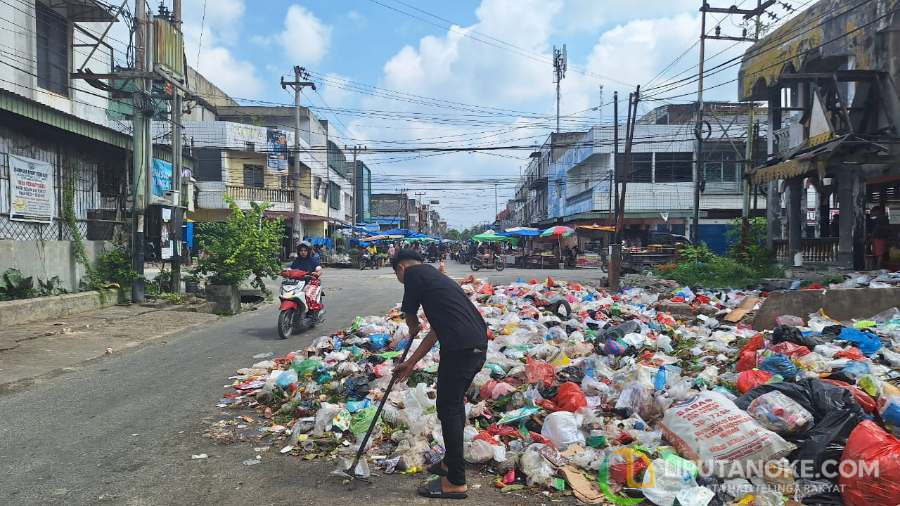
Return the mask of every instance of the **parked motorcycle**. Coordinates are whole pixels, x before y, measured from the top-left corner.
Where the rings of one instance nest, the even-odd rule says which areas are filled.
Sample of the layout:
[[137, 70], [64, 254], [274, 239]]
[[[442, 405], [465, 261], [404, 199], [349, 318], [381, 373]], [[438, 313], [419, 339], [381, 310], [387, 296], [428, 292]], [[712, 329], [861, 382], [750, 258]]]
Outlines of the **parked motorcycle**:
[[488, 269], [493, 268], [499, 271], [504, 270], [505, 266], [502, 256], [492, 256], [488, 253], [483, 255], [475, 255], [472, 259], [470, 265], [471, 270], [476, 272], [481, 269], [484, 268]]
[[279, 337], [285, 340], [291, 335], [311, 328], [322, 321], [325, 312], [324, 295], [318, 278], [303, 270], [290, 269], [281, 273], [283, 278], [279, 298], [281, 302], [277, 325]]

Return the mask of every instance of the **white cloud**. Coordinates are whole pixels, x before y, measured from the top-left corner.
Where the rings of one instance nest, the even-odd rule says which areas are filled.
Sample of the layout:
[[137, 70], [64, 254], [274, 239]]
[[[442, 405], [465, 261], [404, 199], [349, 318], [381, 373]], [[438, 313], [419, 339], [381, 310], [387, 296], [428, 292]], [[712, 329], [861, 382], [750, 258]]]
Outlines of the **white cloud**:
[[320, 86], [319, 92], [327, 102], [329, 106], [336, 108], [345, 106], [350, 104], [354, 97], [352, 92], [345, 89], [349, 84], [348, 80], [346, 77], [336, 73], [328, 73]]
[[362, 27], [367, 24], [367, 20], [365, 16], [355, 9], [351, 9], [346, 15], [348, 19], [352, 22], [358, 27]]
[[208, 3], [204, 18], [201, 2], [186, 2], [183, 14], [184, 21], [183, 28], [185, 36], [185, 51], [188, 63], [214, 84], [230, 95], [238, 97], [252, 97], [262, 92], [263, 86], [255, 66], [252, 62], [236, 58], [230, 49], [239, 42], [241, 34], [241, 20], [245, 11], [244, 0], [218, 0]]
[[292, 59], [292, 63], [304, 65], [320, 63], [330, 47], [332, 27], [325, 24], [312, 13], [302, 6], [295, 4], [289, 7], [284, 22], [284, 30], [278, 35], [278, 39], [288, 57]]

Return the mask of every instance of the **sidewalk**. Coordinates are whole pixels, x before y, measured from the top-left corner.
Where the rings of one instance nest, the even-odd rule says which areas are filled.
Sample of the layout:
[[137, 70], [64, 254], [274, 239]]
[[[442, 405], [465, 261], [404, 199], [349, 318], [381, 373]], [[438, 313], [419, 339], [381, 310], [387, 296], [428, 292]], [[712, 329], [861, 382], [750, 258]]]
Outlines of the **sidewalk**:
[[144, 345], [154, 340], [181, 333], [212, 322], [218, 319], [216, 315], [176, 310], [177, 307], [154, 308], [136, 305], [110, 307], [96, 311], [81, 313], [66, 317], [12, 326], [0, 329], [0, 394], [27, 386], [42, 378], [53, 377], [76, 368], [86, 362]]

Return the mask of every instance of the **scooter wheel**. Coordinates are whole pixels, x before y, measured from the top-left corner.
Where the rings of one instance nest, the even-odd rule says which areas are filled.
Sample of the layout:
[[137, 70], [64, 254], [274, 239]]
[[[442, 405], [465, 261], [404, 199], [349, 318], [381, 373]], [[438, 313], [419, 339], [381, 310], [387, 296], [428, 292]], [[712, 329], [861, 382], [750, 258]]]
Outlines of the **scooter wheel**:
[[293, 333], [293, 324], [295, 309], [285, 309], [280, 312], [277, 326], [279, 337], [282, 339], [286, 339]]

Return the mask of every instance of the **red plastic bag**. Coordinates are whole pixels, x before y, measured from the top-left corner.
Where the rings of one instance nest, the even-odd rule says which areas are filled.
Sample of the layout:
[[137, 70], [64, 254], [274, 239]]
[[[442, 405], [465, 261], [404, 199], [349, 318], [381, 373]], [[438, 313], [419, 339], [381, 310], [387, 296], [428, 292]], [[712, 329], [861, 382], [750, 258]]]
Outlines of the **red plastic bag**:
[[489, 283], [484, 283], [480, 289], [478, 294], [489, 295], [493, 295], [494, 291], [493, 286]]
[[743, 394], [752, 389], [769, 381], [773, 375], [769, 372], [756, 369], [750, 369], [752, 370], [742, 371], [737, 380], [736, 385], [739, 391]]
[[486, 430], [483, 430], [476, 435], [472, 440], [482, 440], [494, 446], [499, 446], [500, 444], [492, 435], [491, 433]]
[[736, 365], [736, 370], [739, 372], [748, 371], [757, 367], [758, 365], [758, 361], [757, 352], [753, 350], [749, 350], [740, 353], [739, 359]]
[[858, 404], [868, 413], [873, 414], [877, 411], [877, 402], [863, 390], [855, 386], [842, 381], [830, 379], [822, 379], [821, 381], [849, 390], [853, 395]]
[[611, 465], [609, 467], [609, 479], [619, 484], [632, 483], [637, 482], [637, 476], [638, 476], [647, 469], [647, 463], [642, 458], [634, 458], [631, 463], [622, 463]]
[[567, 382], [560, 385], [557, 395], [553, 398], [556, 406], [556, 411], [565, 411], [574, 412], [587, 405], [586, 399], [579, 385], [573, 382]]
[[852, 346], [838, 352], [834, 356], [834, 358], [846, 358], [852, 361], [860, 360], [864, 360], [866, 358], [858, 348]]
[[548, 288], [552, 288], [556, 286], [556, 284], [555, 280], [551, 277], [549, 275], [546, 281], [546, 285]]
[[786, 340], [770, 347], [771, 351], [793, 358], [797, 358], [809, 354], [810, 350], [805, 346], [799, 345]]
[[553, 366], [546, 362], [535, 360], [529, 357], [526, 362], [525, 373], [527, 383], [532, 384], [543, 382], [546, 386], [550, 386], [554, 382], [555, 376], [555, 370]]
[[[851, 433], [847, 441], [838, 470], [845, 469], [851, 472], [840, 472], [839, 483], [842, 488], [842, 498], [845, 505], [852, 506], [895, 506], [900, 498], [900, 482], [897, 478], [900, 474], [900, 441], [873, 422], [866, 420], [857, 425]], [[868, 473], [860, 472], [863, 467], [870, 469], [877, 469], [877, 476], [873, 470]], [[844, 465], [844, 461], [851, 461], [854, 465]]]
[[747, 351], [756, 351], [763, 348], [765, 345], [765, 341], [763, 336], [761, 333], [757, 333], [751, 340], [747, 342], [741, 350], [741, 354]]

